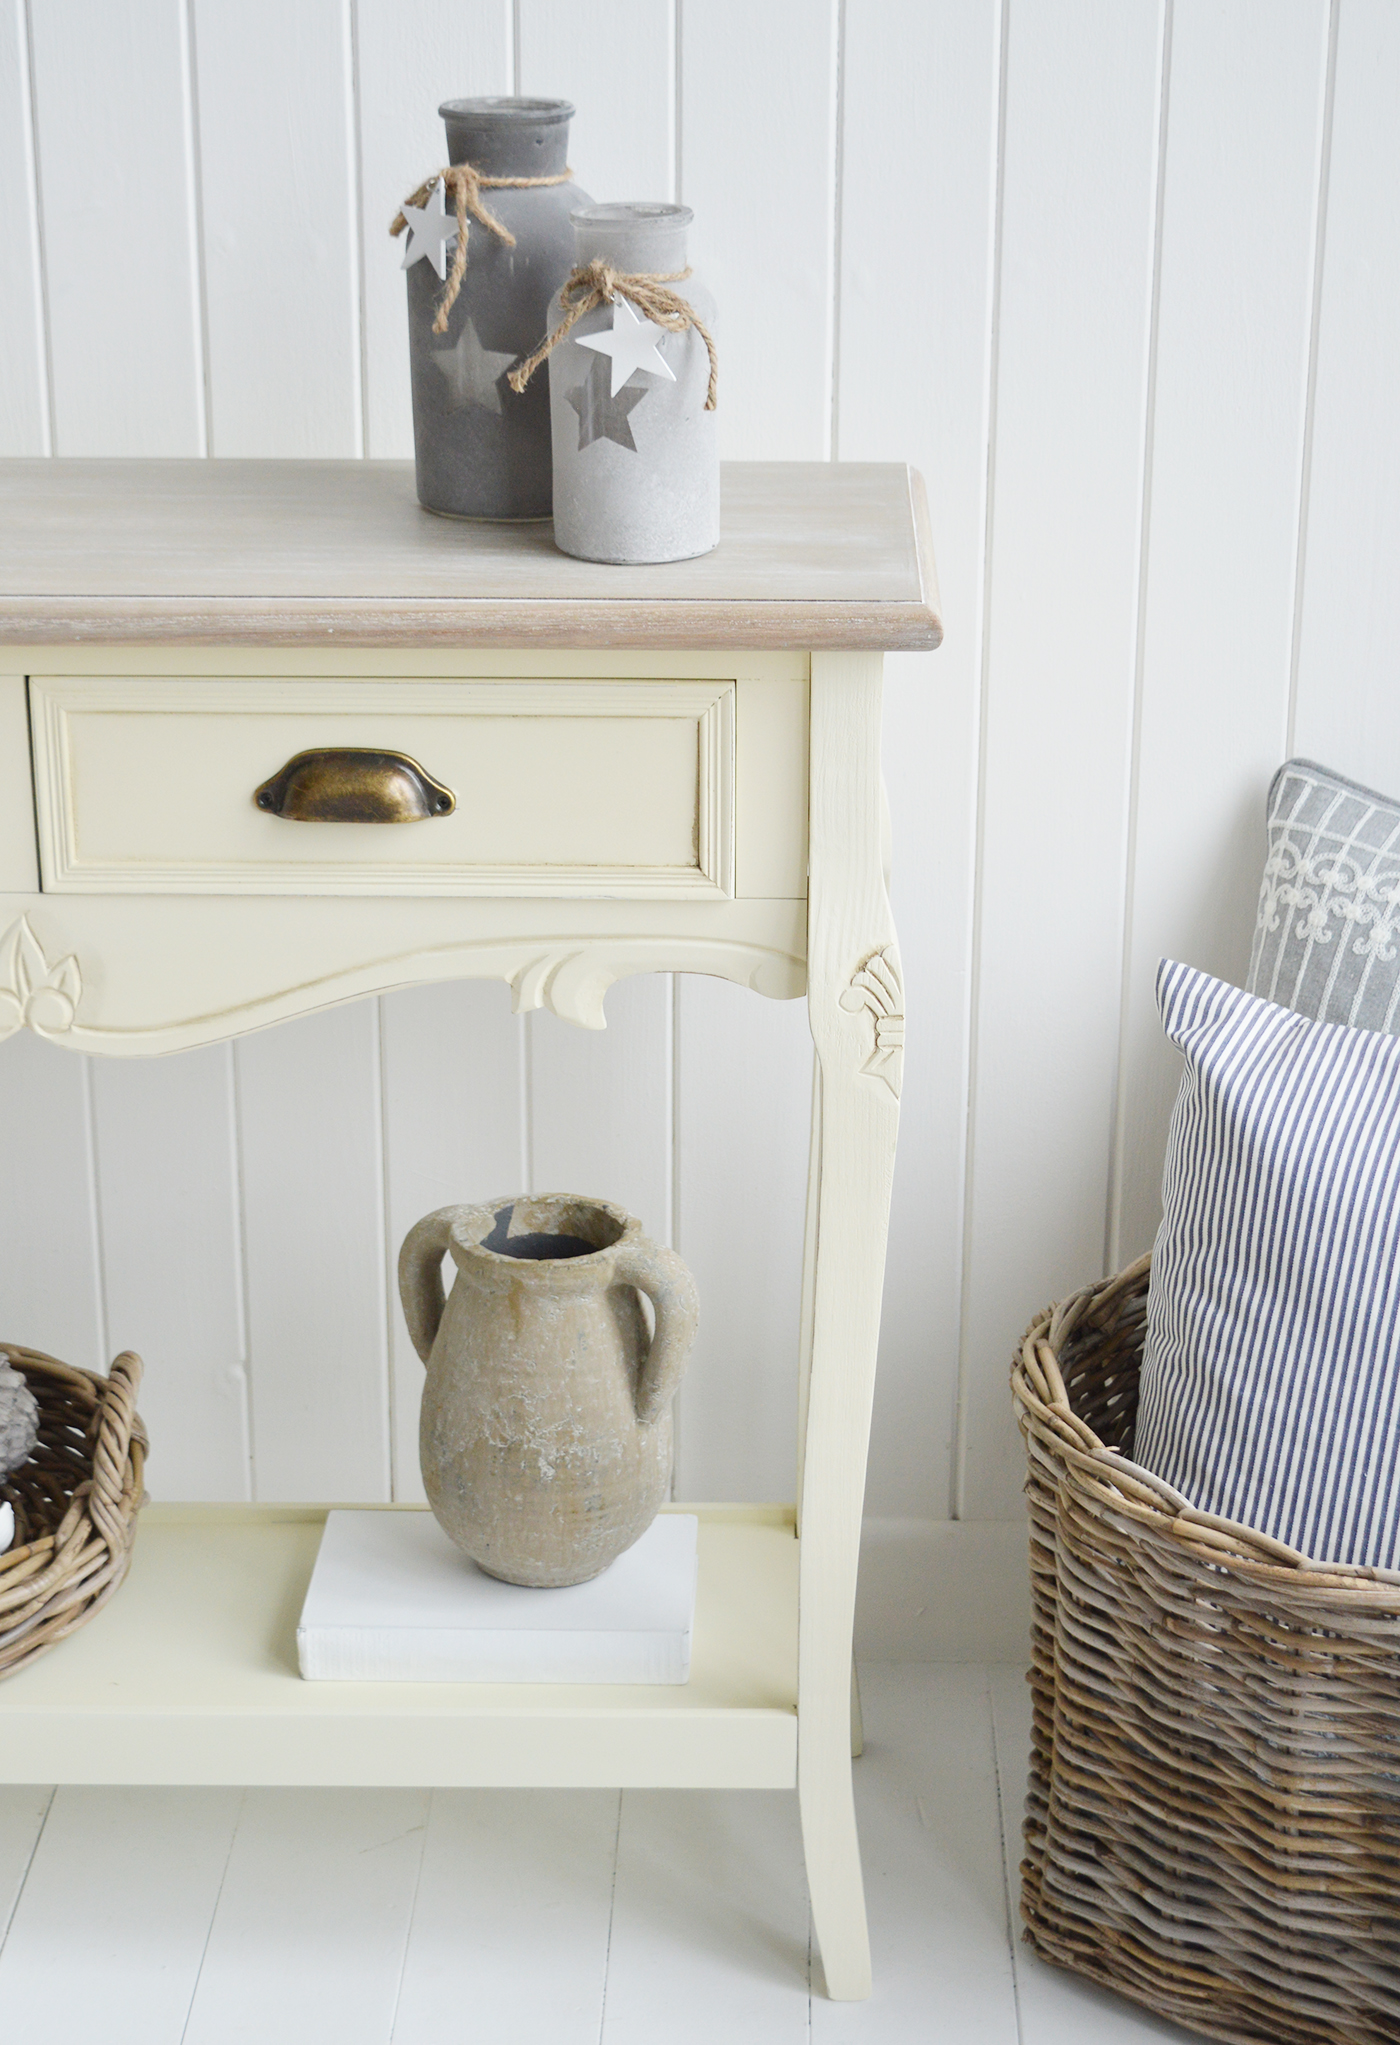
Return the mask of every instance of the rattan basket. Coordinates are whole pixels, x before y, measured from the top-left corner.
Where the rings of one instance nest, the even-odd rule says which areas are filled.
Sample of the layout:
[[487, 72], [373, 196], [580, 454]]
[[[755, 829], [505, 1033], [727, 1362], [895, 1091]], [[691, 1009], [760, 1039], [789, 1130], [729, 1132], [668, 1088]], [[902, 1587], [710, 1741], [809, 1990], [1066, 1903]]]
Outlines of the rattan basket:
[[40, 1440], [29, 1459], [0, 1484], [0, 1499], [13, 1505], [16, 1525], [13, 1545], [0, 1556], [0, 1679], [16, 1672], [88, 1621], [117, 1590], [127, 1571], [143, 1489], [146, 1435], [134, 1407], [142, 1361], [129, 1351], [118, 1356], [105, 1378], [26, 1348], [0, 1342], [0, 1354], [22, 1372], [40, 1407]]
[[1197, 1512], [1125, 1457], [1133, 1440], [1149, 1266], [1145, 1257], [1118, 1277], [1077, 1294], [1031, 1325], [1012, 1375], [1029, 1457], [1034, 1717], [1020, 1905], [1027, 1939], [1043, 1957], [1107, 1985], [1187, 2027], [1220, 2039], [1355, 2045], [1400, 2039], [1400, 1573], [1322, 1566], [1244, 1528]]

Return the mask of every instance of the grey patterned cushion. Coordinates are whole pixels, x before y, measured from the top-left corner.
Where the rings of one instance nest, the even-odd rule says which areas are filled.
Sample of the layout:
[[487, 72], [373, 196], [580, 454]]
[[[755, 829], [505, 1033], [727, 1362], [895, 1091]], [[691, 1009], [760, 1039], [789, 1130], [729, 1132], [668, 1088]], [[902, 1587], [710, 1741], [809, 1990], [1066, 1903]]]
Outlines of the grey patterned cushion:
[[1270, 786], [1267, 819], [1268, 848], [1247, 985], [1249, 992], [1319, 1021], [1400, 1034], [1400, 804], [1307, 760], [1294, 759], [1282, 766]]

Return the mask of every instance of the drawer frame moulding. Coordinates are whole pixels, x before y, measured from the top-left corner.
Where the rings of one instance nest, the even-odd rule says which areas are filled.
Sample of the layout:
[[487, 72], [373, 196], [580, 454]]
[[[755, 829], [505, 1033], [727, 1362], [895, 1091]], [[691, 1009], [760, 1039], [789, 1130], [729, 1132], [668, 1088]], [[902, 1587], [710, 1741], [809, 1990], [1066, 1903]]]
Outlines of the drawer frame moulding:
[[[117, 674], [102, 678], [31, 675], [30, 699], [41, 870], [45, 892], [78, 894], [431, 895], [496, 898], [731, 899], [735, 891], [735, 681], [684, 677], [625, 680], [439, 680], [299, 677], [227, 680], [211, 675], [166, 679]], [[596, 719], [614, 724], [620, 744], [648, 724], [693, 723], [696, 737], [690, 867], [633, 862], [445, 860], [438, 855], [443, 835], [459, 818], [399, 826], [367, 824], [295, 826], [253, 808], [253, 788], [231, 790], [237, 823], [267, 844], [243, 855], [103, 858], [81, 850], [82, 803], [74, 742], [84, 718], [131, 718], [151, 744], [151, 773], [160, 773], [168, 719], [211, 720], [208, 741], [217, 753], [217, 722], [254, 720], [266, 734], [266, 775], [310, 740], [329, 746], [370, 743], [400, 751], [424, 750], [403, 720], [423, 719], [467, 733], [473, 721]], [[278, 723], [295, 718], [302, 731], [297, 741], [278, 738]], [[317, 857], [329, 829], [344, 857]], [[278, 858], [292, 848], [311, 857]]]

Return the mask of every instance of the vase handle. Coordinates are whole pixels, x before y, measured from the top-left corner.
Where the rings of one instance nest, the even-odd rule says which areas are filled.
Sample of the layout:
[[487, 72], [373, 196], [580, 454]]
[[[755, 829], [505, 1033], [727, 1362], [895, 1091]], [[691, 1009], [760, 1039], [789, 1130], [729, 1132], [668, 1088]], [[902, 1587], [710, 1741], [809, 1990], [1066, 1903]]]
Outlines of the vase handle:
[[404, 1316], [415, 1349], [426, 1366], [446, 1304], [441, 1262], [448, 1249], [451, 1231], [458, 1218], [473, 1211], [469, 1205], [453, 1205], [428, 1214], [412, 1227], [403, 1241], [398, 1262], [398, 1281]]
[[678, 1254], [644, 1238], [618, 1246], [614, 1260], [615, 1282], [633, 1286], [647, 1296], [655, 1309], [655, 1331], [638, 1376], [635, 1394], [635, 1408], [638, 1422], [647, 1426], [667, 1412], [686, 1368], [698, 1325], [698, 1300], [693, 1278]]

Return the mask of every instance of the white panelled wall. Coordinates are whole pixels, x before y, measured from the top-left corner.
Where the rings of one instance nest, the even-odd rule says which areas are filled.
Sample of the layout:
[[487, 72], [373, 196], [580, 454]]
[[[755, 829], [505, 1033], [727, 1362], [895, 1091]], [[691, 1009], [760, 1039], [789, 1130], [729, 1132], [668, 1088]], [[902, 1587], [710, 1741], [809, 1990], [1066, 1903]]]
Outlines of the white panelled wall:
[[[0, 453], [401, 456], [411, 451], [402, 279], [386, 227], [400, 197], [441, 160], [440, 98], [517, 91], [573, 98], [577, 178], [596, 197], [680, 197], [696, 211], [695, 251], [721, 302], [721, 423], [729, 457], [913, 460], [928, 477], [948, 625], [940, 654], [891, 660], [886, 746], [911, 1034], [870, 1482], [869, 1594], [888, 1606], [883, 1652], [957, 1650], [953, 1559], [995, 1576], [1010, 1630], [991, 1642], [968, 1596], [966, 1645], [1015, 1653], [1020, 1457], [1005, 1384], [1009, 1351], [1035, 1308], [1148, 1245], [1174, 1071], [1152, 1009], [1152, 970], [1164, 951], [1237, 978], [1247, 962], [1267, 778], [1291, 749], [1394, 791], [1400, 787], [1400, 243], [1400, 7], [1383, 0], [473, 0], [0, 0]], [[161, 1497], [415, 1497], [419, 1381], [391, 1285], [396, 1243], [421, 1212], [449, 1201], [555, 1186], [620, 1198], [693, 1264], [705, 1315], [680, 1415], [678, 1489], [688, 1497], [789, 1496], [809, 1057], [802, 1004], [767, 1005], [720, 982], [636, 978], [613, 990], [605, 1036], [511, 1015], [503, 986], [432, 987], [326, 1013], [217, 1049], [107, 1066], [24, 1037], [0, 1050], [0, 1332], [91, 1365], [127, 1344], [147, 1356], [152, 1488]]]

